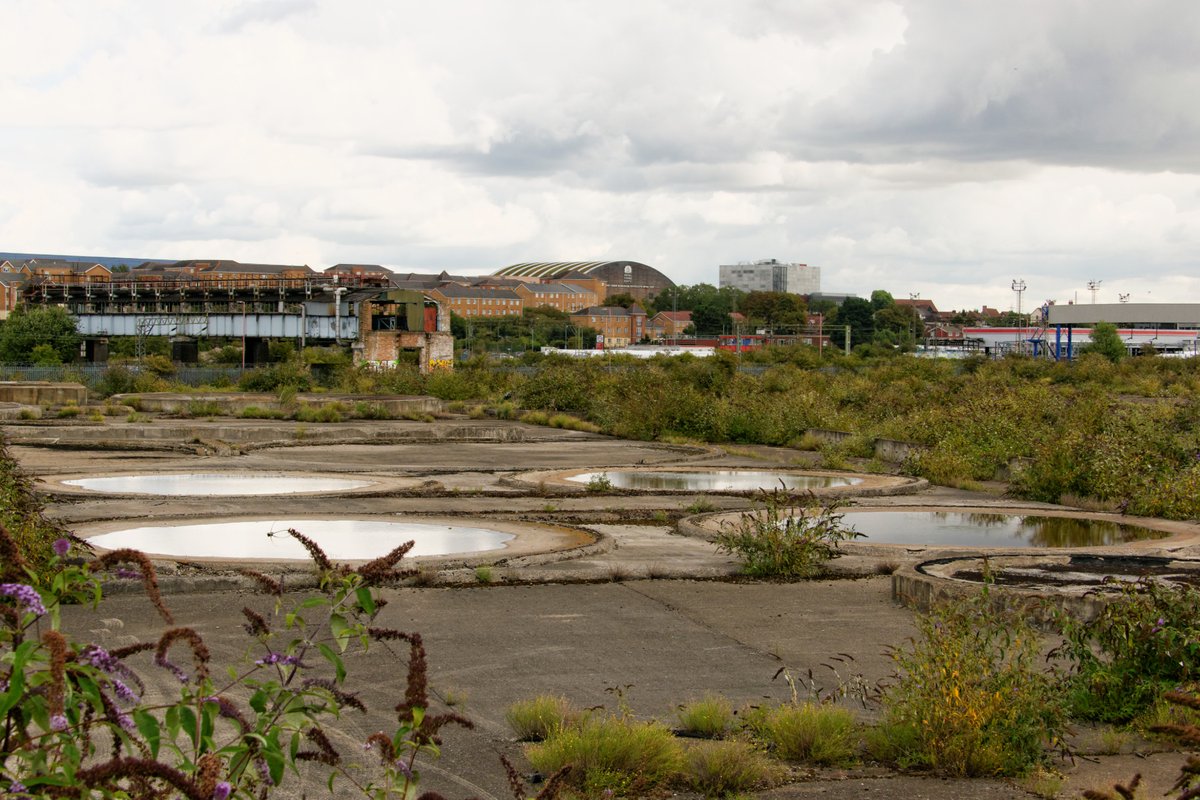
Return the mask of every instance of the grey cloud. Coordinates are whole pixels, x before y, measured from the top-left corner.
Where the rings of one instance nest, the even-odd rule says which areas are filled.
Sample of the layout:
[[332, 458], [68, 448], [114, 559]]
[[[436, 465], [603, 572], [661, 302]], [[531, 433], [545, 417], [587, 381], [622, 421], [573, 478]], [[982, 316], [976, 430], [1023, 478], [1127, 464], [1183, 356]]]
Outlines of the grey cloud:
[[803, 157], [833, 157], [875, 162], [937, 156], [973, 160], [1024, 158], [1046, 163], [1106, 165], [1138, 170], [1200, 171], [1200, 110], [1184, 100], [1200, 90], [1200, 65], [1193, 55], [1200, 28], [1200, 4], [1162, 0], [1133, 4], [1102, 2], [1084, 4], [998, 3], [980, 19], [980, 5], [938, 1], [908, 3], [910, 25], [903, 45], [879, 57], [863, 80], [849, 92], [811, 108], [793, 107], [787, 132], [793, 143], [791, 151]]
[[557, 135], [545, 130], [533, 129], [520, 129], [508, 136], [492, 141], [487, 152], [465, 146], [442, 146], [410, 148], [373, 147], [364, 149], [363, 154], [391, 158], [445, 162], [463, 172], [480, 175], [524, 177], [548, 176], [564, 170], [574, 170], [594, 159], [601, 142], [599, 137], [593, 134]]

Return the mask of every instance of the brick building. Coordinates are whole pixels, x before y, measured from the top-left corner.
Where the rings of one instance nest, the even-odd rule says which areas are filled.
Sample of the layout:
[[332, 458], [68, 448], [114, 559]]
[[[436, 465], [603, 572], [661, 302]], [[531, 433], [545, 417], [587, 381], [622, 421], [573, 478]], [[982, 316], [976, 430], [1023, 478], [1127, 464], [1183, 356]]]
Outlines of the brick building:
[[647, 314], [639, 305], [635, 304], [628, 309], [618, 306], [593, 306], [570, 316], [571, 323], [580, 327], [589, 327], [596, 330], [602, 335], [605, 348], [619, 348], [640, 342], [647, 334]]

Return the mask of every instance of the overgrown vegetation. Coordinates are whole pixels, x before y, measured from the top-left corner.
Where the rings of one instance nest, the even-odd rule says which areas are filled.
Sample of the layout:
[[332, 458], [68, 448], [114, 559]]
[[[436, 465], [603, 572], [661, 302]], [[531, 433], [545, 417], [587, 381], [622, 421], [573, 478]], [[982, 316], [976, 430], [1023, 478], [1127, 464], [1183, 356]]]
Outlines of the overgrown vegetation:
[[1059, 621], [1066, 641], [1060, 651], [1071, 667], [1066, 679], [1066, 699], [1073, 717], [1112, 723], [1126, 723], [1150, 709], [1165, 693], [1178, 687], [1190, 685], [1200, 677], [1200, 592], [1192, 587], [1147, 580], [1119, 585], [1120, 594], [1104, 604], [1095, 619], [1083, 622], [1064, 614]]
[[1043, 668], [1040, 649], [1041, 637], [1023, 616], [997, 611], [987, 590], [969, 600], [945, 605], [918, 620], [918, 634], [909, 646], [892, 651], [897, 675], [882, 695], [883, 721], [868, 733], [868, 749], [876, 758], [903, 768], [927, 768], [957, 776], [1022, 775], [1047, 758], [1047, 749], [1059, 745], [1065, 729], [1066, 713], [1053, 676]]
[[718, 551], [735, 555], [743, 561], [743, 571], [749, 576], [779, 578], [807, 578], [820, 574], [824, 564], [839, 555], [839, 544], [861, 535], [843, 523], [838, 500], [819, 501], [813, 494], [795, 494], [782, 489], [759, 492], [756, 496], [755, 509], [743, 514], [734, 522], [726, 524], [715, 538]]

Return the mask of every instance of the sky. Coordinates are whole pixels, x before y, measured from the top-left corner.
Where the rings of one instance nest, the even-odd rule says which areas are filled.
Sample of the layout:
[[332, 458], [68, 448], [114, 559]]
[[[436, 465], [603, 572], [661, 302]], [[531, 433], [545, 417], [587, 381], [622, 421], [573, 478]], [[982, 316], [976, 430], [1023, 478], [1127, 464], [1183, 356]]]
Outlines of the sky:
[[653, 265], [679, 284], [718, 283], [718, 265], [772, 258], [822, 267], [822, 291], [866, 295], [875, 289], [933, 300], [940, 309], [1016, 308], [1015, 280], [1024, 281], [1023, 307], [1054, 301], [1096, 302], [1200, 301], [1200, 4], [1192, 0], [577, 0], [0, 0], [0, 29], [9, 32], [0, 70], [0, 251], [175, 259], [220, 258], [273, 263], [379, 263], [398, 270], [483, 274], [520, 261], [629, 259]]

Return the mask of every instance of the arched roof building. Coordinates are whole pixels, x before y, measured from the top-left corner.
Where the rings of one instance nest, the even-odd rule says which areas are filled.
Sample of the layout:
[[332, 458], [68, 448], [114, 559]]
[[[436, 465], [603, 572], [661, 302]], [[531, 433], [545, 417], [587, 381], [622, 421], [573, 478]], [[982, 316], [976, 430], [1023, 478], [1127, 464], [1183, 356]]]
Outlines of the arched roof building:
[[512, 265], [497, 271], [494, 276], [517, 278], [529, 281], [561, 281], [574, 279], [595, 280], [604, 285], [606, 295], [627, 293], [638, 299], [645, 299], [675, 285], [673, 281], [656, 269], [640, 262], [615, 260], [611, 261], [544, 262], [526, 262]]

